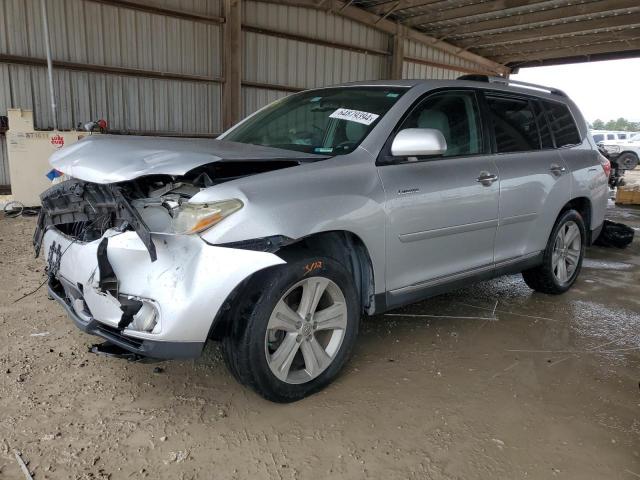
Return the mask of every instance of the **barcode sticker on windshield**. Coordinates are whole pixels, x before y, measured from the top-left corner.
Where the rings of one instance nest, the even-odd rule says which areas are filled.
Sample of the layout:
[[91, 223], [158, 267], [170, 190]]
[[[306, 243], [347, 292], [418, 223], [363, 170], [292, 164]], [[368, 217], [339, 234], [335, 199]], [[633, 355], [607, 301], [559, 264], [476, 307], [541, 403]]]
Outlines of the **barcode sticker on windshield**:
[[369, 125], [373, 123], [379, 116], [379, 115], [367, 112], [356, 110], [343, 108], [339, 108], [333, 112], [330, 116], [330, 118], [335, 118], [360, 123], [365, 125]]

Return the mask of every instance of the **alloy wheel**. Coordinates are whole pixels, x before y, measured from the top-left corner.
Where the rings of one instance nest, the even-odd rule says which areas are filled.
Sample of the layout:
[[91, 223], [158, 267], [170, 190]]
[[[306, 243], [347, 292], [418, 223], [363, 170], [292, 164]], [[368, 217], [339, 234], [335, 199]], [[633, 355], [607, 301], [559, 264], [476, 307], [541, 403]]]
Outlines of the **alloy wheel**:
[[552, 255], [552, 263], [553, 273], [556, 279], [561, 283], [566, 283], [571, 279], [578, 266], [582, 249], [582, 241], [580, 229], [575, 222], [570, 221], [561, 226], [557, 234]]
[[281, 381], [292, 384], [306, 383], [316, 378], [331, 365], [339, 351], [346, 331], [348, 318], [345, 296], [337, 284], [328, 278], [316, 276], [303, 279], [292, 286], [279, 300], [270, 316], [265, 337], [265, 355], [271, 371]]

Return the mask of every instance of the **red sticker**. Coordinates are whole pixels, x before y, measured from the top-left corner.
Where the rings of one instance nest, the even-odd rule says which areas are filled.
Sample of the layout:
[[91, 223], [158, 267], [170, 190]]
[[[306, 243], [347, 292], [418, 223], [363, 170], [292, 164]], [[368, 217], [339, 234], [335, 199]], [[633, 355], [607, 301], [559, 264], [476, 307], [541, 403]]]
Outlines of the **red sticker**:
[[64, 146], [64, 137], [58, 134], [57, 134], [53, 136], [52, 136], [50, 141], [53, 146], [57, 148], [60, 148]]

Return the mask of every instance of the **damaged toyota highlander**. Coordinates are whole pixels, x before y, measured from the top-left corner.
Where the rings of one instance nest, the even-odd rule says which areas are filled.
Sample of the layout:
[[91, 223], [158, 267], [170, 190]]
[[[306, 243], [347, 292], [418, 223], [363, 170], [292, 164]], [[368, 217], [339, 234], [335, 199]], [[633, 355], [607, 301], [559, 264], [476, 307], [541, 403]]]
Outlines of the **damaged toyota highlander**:
[[49, 162], [67, 178], [41, 194], [42, 208], [34, 238], [35, 249], [46, 260], [49, 294], [61, 304], [79, 329], [106, 340], [97, 349], [133, 359], [176, 359], [199, 357], [207, 340], [220, 341], [226, 363], [235, 378], [271, 401], [292, 402], [318, 391], [335, 379], [353, 350], [362, 316], [378, 314], [473, 282], [520, 271], [531, 289], [557, 295], [572, 287], [580, 271], [585, 248], [599, 233], [605, 212], [609, 163], [597, 152], [580, 112], [562, 91], [495, 78], [474, 76], [450, 81], [403, 81], [358, 83], [307, 91], [281, 99], [248, 117], [216, 139], [183, 139], [94, 135], [58, 151]]

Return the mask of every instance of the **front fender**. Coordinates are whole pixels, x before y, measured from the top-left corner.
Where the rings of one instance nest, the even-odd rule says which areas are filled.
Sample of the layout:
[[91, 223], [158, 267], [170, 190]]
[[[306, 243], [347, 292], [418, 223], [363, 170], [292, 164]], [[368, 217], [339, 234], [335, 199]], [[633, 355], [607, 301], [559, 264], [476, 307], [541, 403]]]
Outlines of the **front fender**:
[[202, 202], [236, 198], [244, 202], [243, 208], [202, 234], [202, 238], [208, 243], [215, 245], [226, 244], [267, 237], [280, 236], [296, 239], [327, 231], [348, 231], [359, 237], [365, 245], [372, 260], [376, 282], [376, 293], [384, 291], [385, 227], [384, 194], [373, 159], [367, 152], [359, 151], [350, 155], [253, 176], [220, 185], [203, 191], [192, 198], [193, 202]]

